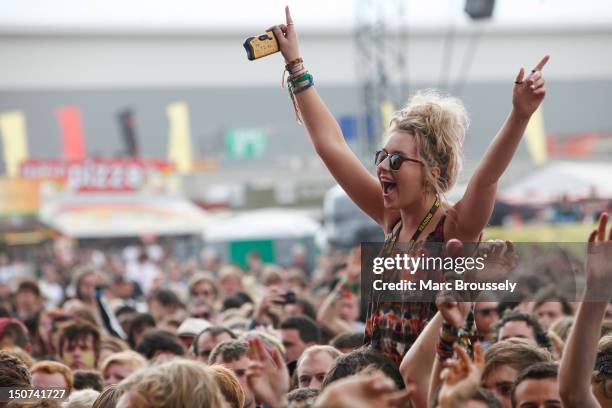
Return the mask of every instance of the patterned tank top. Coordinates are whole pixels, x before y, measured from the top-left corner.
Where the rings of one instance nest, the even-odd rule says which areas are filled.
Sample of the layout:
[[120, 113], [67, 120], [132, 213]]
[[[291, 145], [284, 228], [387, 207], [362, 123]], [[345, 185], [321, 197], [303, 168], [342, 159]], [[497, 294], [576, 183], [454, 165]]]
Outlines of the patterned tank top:
[[[428, 322], [436, 314], [436, 306], [433, 302], [397, 301], [386, 301], [375, 299], [372, 288], [369, 298], [365, 328], [365, 344], [380, 352], [386, 357], [399, 365], [403, 357], [424, 329]], [[396, 251], [396, 243], [402, 226], [400, 219], [390, 233], [386, 235], [384, 244], [379, 256], [389, 256]], [[444, 243], [444, 221], [447, 216], [443, 215], [434, 229], [426, 238], [426, 243]]]

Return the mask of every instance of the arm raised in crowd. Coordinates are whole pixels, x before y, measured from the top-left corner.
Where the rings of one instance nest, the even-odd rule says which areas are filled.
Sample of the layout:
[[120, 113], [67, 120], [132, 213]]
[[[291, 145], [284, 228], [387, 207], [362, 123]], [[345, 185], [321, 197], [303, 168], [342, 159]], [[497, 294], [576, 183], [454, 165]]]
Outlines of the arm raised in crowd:
[[[321, 158], [335, 179], [357, 205], [372, 218], [384, 227], [384, 207], [382, 195], [382, 187], [378, 181], [362, 164], [345, 141], [340, 126], [319, 95], [315, 87], [310, 85], [309, 89], [294, 94], [297, 105], [311, 141], [317, 153]], [[273, 31], [278, 41], [281, 52], [287, 64], [301, 57], [297, 33], [288, 8], [286, 6], [286, 25], [273, 27]], [[298, 74], [306, 71], [302, 70]]]
[[339, 281], [323, 302], [317, 314], [317, 322], [327, 331], [333, 336], [344, 333], [349, 333], [353, 331], [353, 329], [349, 323], [341, 318], [339, 315], [344, 286], [342, 281]]
[[528, 77], [524, 79], [524, 68], [521, 69], [515, 81], [512, 101], [513, 107], [503, 126], [491, 143], [469, 182], [464, 196], [456, 205], [458, 219], [462, 221], [455, 237], [465, 240], [471, 240], [477, 237], [489, 220], [492, 212], [498, 181], [509, 164], [517, 148], [531, 116], [535, 112], [545, 96], [544, 80], [541, 74], [542, 69], [548, 61], [549, 57], [545, 56], [532, 71]]
[[610, 282], [612, 275], [612, 228], [606, 241], [606, 227], [608, 215], [604, 213], [600, 216], [598, 228], [591, 233], [589, 239], [586, 269], [586, 289], [583, 300], [578, 309], [576, 317], [564, 350], [559, 373], [560, 391], [564, 407], [573, 408], [600, 408], [600, 404], [597, 400], [591, 388], [591, 379], [596, 356], [601, 327], [608, 301], [612, 293], [612, 286]]
[[405, 384], [416, 384], [416, 389], [411, 399], [414, 407], [417, 408], [421, 407], [428, 408], [428, 389], [432, 370], [436, 355], [436, 343], [438, 339], [443, 320], [442, 315], [438, 312], [433, 319], [429, 322], [424, 330], [419, 336], [413, 345], [405, 355], [400, 365], [400, 371], [404, 380]]

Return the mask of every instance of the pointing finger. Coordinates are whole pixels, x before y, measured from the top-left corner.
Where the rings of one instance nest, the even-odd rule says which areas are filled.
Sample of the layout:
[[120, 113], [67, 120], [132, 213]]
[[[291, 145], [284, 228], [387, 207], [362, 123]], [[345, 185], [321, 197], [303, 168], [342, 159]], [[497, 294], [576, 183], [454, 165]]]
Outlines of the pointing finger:
[[294, 24], [290, 13], [289, 6], [286, 6], [285, 10], [286, 18], [286, 23], [288, 26]]
[[551, 56], [547, 55], [542, 58], [542, 59], [536, 66], [534, 69], [534, 70], [539, 71], [541, 71], [546, 64], [550, 58], [550, 57]]

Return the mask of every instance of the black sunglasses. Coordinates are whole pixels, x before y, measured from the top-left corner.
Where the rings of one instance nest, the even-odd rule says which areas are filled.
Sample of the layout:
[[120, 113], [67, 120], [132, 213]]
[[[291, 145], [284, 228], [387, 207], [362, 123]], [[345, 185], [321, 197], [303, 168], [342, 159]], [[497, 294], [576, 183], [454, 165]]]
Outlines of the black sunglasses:
[[375, 165], [377, 166], [381, 164], [388, 156], [389, 160], [389, 165], [391, 170], [395, 171], [399, 170], [399, 169], [404, 161], [409, 161], [421, 164], [423, 163], [419, 160], [405, 157], [399, 153], [396, 152], [389, 154], [386, 150], [382, 149], [375, 152]]

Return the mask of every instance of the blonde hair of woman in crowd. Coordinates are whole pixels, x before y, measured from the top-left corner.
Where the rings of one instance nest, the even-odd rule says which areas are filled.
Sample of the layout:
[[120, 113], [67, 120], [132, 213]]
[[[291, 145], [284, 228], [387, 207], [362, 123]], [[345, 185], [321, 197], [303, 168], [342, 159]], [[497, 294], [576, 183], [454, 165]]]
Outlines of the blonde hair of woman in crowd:
[[100, 370], [103, 376], [105, 387], [110, 385], [117, 384], [134, 372], [139, 369], [147, 366], [147, 360], [140, 354], [131, 350], [126, 350], [121, 352], [111, 354], [101, 363]]
[[67, 401], [63, 404], [63, 408], [91, 408], [95, 402], [100, 393], [101, 392], [91, 389], [83, 389], [71, 393]]
[[137, 371], [123, 381], [118, 385], [122, 393], [116, 408], [169, 408], [173, 407], [194, 408], [222, 408], [227, 406], [219, 388], [211, 373], [201, 363], [182, 359], [177, 359]]
[[226, 401], [231, 408], [243, 408], [246, 396], [240, 384], [233, 371], [221, 365], [215, 364], [208, 367]]

